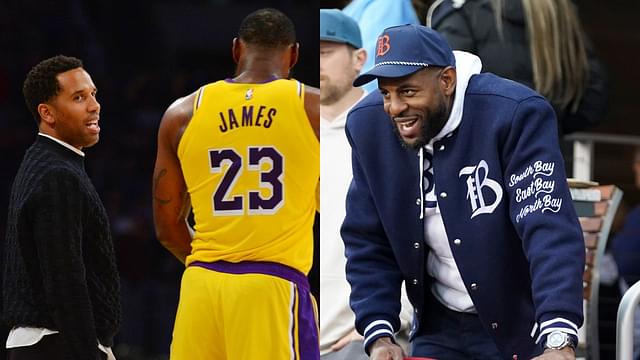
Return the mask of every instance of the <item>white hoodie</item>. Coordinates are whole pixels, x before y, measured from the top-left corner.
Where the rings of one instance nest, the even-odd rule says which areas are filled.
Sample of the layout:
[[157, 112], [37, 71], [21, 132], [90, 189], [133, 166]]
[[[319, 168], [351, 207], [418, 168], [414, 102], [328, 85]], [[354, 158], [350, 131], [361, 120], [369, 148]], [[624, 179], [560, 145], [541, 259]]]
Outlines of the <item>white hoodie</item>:
[[[428, 274], [436, 279], [431, 289], [435, 297], [448, 308], [461, 312], [475, 312], [475, 308], [463, 282], [451, 251], [448, 239], [435, 194], [435, 186], [430, 187], [428, 183], [429, 179], [422, 177], [421, 184], [423, 189], [430, 189], [429, 193], [425, 194], [423, 201], [424, 233], [425, 242], [431, 248], [427, 261]], [[474, 74], [479, 74], [483, 65], [478, 57], [470, 53], [459, 51], [454, 51], [456, 62], [456, 71], [457, 77], [455, 95], [449, 118], [440, 132], [424, 147], [424, 151], [420, 151], [420, 175], [426, 168], [431, 174], [430, 179], [433, 179], [433, 168], [431, 163], [434, 142], [450, 135], [459, 125], [462, 120], [464, 97], [469, 80]]]

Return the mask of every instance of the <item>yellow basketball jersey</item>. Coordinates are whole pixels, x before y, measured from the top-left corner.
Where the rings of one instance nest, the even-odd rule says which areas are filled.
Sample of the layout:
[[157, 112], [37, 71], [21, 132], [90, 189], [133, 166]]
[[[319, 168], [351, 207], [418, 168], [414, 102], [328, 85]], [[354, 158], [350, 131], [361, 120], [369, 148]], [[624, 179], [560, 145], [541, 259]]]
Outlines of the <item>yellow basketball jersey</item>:
[[247, 84], [220, 81], [203, 86], [198, 92], [194, 105], [193, 117], [185, 130], [178, 147], [178, 155], [192, 204], [196, 224], [191, 253], [186, 260], [187, 265], [194, 261], [267, 261], [280, 263], [296, 269], [306, 274], [311, 267], [313, 247], [312, 228], [316, 206], [315, 192], [319, 177], [319, 143], [308, 120], [304, 107], [304, 85], [295, 80], [278, 79], [267, 83]]

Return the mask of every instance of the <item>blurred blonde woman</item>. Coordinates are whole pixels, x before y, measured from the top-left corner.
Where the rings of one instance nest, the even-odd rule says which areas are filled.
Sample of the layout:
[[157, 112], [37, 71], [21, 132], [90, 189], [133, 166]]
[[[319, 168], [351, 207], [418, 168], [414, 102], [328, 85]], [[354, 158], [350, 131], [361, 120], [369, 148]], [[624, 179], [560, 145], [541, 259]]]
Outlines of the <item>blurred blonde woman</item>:
[[560, 135], [585, 129], [600, 122], [605, 115], [607, 100], [607, 78], [604, 68], [596, 58], [591, 45], [581, 26], [576, 7], [571, 0], [437, 0], [430, 8], [427, 15], [427, 25], [442, 33], [454, 50], [462, 50], [474, 53], [481, 58], [484, 72], [490, 72], [522, 83], [534, 89], [546, 97], [553, 105], [558, 118]]

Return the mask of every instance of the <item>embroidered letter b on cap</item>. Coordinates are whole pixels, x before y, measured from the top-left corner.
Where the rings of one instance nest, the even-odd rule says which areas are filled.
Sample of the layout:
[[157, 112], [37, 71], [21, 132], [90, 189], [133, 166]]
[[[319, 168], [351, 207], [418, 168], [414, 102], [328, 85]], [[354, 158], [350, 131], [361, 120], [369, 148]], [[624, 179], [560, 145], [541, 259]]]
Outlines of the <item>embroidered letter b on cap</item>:
[[432, 66], [442, 67], [455, 66], [455, 58], [451, 49], [443, 36], [431, 29], [420, 25], [402, 25], [386, 28], [378, 38], [375, 57], [375, 65], [371, 70], [358, 76], [353, 82], [353, 86], [360, 86], [380, 77], [394, 78], [407, 76], [425, 67]]
[[378, 37], [377, 44], [377, 49], [376, 56], [381, 56], [385, 54], [389, 51], [390, 47], [389, 40], [389, 36], [387, 35], [380, 35], [382, 36]]

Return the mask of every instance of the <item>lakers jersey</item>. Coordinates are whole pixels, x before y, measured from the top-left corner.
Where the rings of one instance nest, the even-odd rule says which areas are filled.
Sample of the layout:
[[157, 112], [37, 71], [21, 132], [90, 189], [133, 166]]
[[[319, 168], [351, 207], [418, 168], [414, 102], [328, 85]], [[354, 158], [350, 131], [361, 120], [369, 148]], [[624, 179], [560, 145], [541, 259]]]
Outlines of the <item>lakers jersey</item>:
[[248, 261], [266, 261], [280, 263], [294, 268], [306, 274], [311, 267], [313, 247], [312, 228], [316, 204], [315, 194], [319, 176], [319, 143], [308, 120], [304, 107], [304, 85], [295, 80], [280, 79], [265, 83], [248, 84], [219, 81], [202, 87], [198, 92], [194, 105], [193, 117], [185, 130], [178, 147], [178, 155], [192, 204], [195, 220], [195, 233], [192, 243], [192, 251], [185, 261], [187, 265], [194, 261], [212, 262], [222, 260], [231, 262]]

